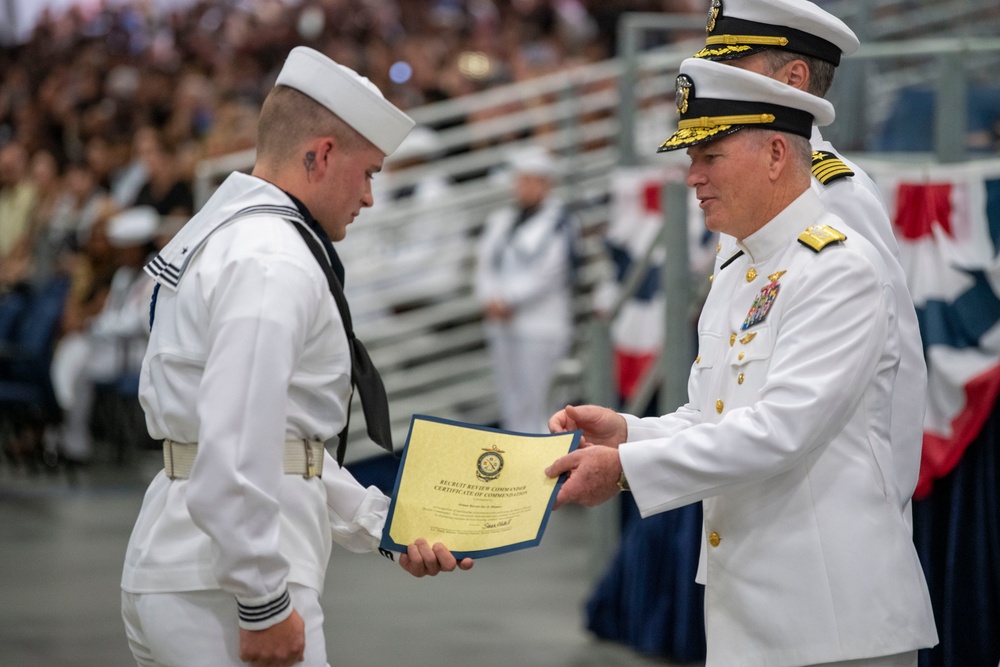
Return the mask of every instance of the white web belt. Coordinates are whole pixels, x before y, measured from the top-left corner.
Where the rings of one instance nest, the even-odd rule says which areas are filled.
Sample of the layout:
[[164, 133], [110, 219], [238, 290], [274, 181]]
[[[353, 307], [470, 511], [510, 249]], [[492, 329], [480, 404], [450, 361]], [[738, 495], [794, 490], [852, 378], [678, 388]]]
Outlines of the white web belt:
[[[300, 475], [307, 479], [322, 476], [324, 457], [324, 446], [322, 442], [299, 439], [291, 439], [284, 442], [283, 464], [284, 474]], [[164, 470], [170, 479], [188, 479], [195, 460], [198, 447], [198, 443], [180, 443], [166, 438], [163, 443]]]

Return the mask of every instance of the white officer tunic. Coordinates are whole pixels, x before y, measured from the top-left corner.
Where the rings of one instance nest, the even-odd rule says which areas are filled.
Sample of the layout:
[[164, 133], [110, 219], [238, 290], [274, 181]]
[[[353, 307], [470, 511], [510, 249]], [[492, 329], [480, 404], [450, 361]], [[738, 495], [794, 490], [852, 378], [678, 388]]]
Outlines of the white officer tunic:
[[[689, 402], [674, 414], [641, 420], [628, 416], [628, 442], [620, 446], [621, 462], [643, 517], [704, 499], [704, 537], [707, 544], [698, 575], [706, 587], [707, 667], [785, 667], [895, 654], [937, 643], [928, 591], [899, 499], [899, 482], [889, 428], [892, 394], [901, 354], [894, 287], [879, 253], [847, 224], [825, 211], [815, 191], [807, 190], [778, 216], [737, 246], [745, 253], [716, 275], [698, 325], [699, 351], [689, 379]], [[847, 240], [816, 252], [796, 240], [800, 233], [812, 225], [830, 225], [847, 235]]]
[[[824, 140], [818, 128], [813, 126], [810, 142], [813, 150], [830, 152], [854, 173], [824, 184], [813, 177], [812, 187], [828, 211], [844, 221], [873, 245], [885, 263], [893, 290], [899, 327], [900, 367], [893, 387], [891, 415], [886, 417], [890, 423], [890, 440], [893, 452], [893, 464], [896, 469], [898, 500], [906, 513], [908, 525], [911, 521], [910, 501], [918, 480], [926, 398], [927, 374], [918, 322], [904, 272], [898, 260], [899, 248], [881, 195], [873, 181], [861, 168], [838, 153], [830, 143]], [[732, 237], [722, 234], [716, 261], [716, 270], [738, 250]]]
[[273, 212], [240, 219], [225, 227], [218, 224], [249, 205], [295, 207], [280, 189], [258, 178], [237, 173], [230, 176], [184, 231], [204, 231], [188, 246], [163, 250], [193, 255], [175, 290], [161, 280], [149, 344], [141, 369], [140, 396], [151, 437], [199, 445], [190, 480], [169, 480], [161, 470], [149, 486], [127, 549], [121, 588], [130, 594], [222, 589], [239, 601], [241, 627], [252, 629], [267, 627], [289, 616], [291, 608], [270, 616], [267, 611], [281, 608], [289, 582], [321, 591], [333, 539], [354, 552], [376, 550], [388, 508], [388, 499], [374, 487], [364, 489], [326, 453], [322, 479], [282, 474], [282, 452], [289, 438], [326, 441], [343, 429], [351, 386], [351, 360], [343, 326], [322, 270], [291, 223]]
[[886, 264], [896, 301], [900, 335], [900, 365], [893, 388], [890, 433], [898, 482], [899, 500], [905, 507], [908, 523], [911, 519], [910, 499], [918, 481], [927, 387], [927, 371], [916, 313], [903, 269], [898, 260], [899, 248], [881, 195], [871, 178], [859, 167], [839, 154], [821, 135], [819, 129], [814, 127], [811, 142], [813, 149], [832, 153], [854, 172], [853, 176], [837, 179], [824, 185], [814, 178], [812, 184], [827, 210], [848, 223], [873, 244]]

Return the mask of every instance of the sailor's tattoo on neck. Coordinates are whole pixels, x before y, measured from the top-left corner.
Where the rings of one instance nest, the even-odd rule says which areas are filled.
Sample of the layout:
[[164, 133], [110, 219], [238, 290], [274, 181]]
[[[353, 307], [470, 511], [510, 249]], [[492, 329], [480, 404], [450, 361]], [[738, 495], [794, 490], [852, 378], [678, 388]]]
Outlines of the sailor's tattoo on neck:
[[316, 155], [315, 151], [308, 151], [303, 159], [303, 163], [307, 172], [307, 176], [315, 169]]

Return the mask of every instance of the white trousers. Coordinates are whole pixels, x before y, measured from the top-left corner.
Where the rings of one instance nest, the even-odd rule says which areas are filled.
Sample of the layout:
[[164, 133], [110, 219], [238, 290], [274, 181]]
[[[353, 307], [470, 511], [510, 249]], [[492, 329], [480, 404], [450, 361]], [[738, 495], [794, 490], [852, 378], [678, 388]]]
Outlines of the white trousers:
[[550, 393], [552, 382], [559, 363], [568, 353], [569, 339], [539, 339], [512, 334], [505, 325], [491, 325], [486, 328], [488, 345], [497, 385], [502, 427], [509, 430], [530, 433], [548, 433], [548, 419], [554, 411], [553, 399]]
[[911, 651], [904, 653], [879, 657], [835, 662], [809, 666], [807, 667], [917, 667], [918, 663], [918, 651]]
[[57, 400], [65, 415], [61, 431], [61, 453], [71, 459], [84, 462], [91, 456], [92, 450], [90, 431], [90, 420], [95, 398], [95, 382], [104, 382], [112, 380], [122, 372], [115, 345], [107, 340], [98, 344], [92, 337], [82, 333], [74, 333], [63, 338], [55, 348], [50, 370], [52, 384]]
[[[242, 667], [247, 664], [239, 659], [239, 632], [237, 606], [233, 595], [217, 590], [174, 593], [122, 594], [122, 613], [130, 649], [139, 667]], [[316, 590], [289, 583], [289, 591], [293, 605], [305, 622], [306, 641], [304, 667], [328, 667], [323, 626], [323, 614]]]
[[61, 453], [72, 459], [80, 461], [88, 459], [91, 454], [91, 445], [89, 422], [94, 399], [94, 386], [86, 371], [91, 349], [90, 342], [86, 334], [74, 333], [63, 338], [56, 347], [51, 364], [51, 375], [53, 388], [58, 402], [66, 414], [61, 430]]

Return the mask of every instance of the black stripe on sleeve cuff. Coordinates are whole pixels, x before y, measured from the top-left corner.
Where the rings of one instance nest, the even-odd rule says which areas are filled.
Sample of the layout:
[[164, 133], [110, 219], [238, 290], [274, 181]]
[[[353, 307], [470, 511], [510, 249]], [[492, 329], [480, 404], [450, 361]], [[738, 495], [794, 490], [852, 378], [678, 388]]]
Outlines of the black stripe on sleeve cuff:
[[281, 596], [270, 602], [259, 605], [247, 605], [237, 601], [239, 617], [241, 624], [248, 624], [268, 626], [268, 621], [284, 614], [288, 611], [291, 605], [291, 600], [287, 588]]

